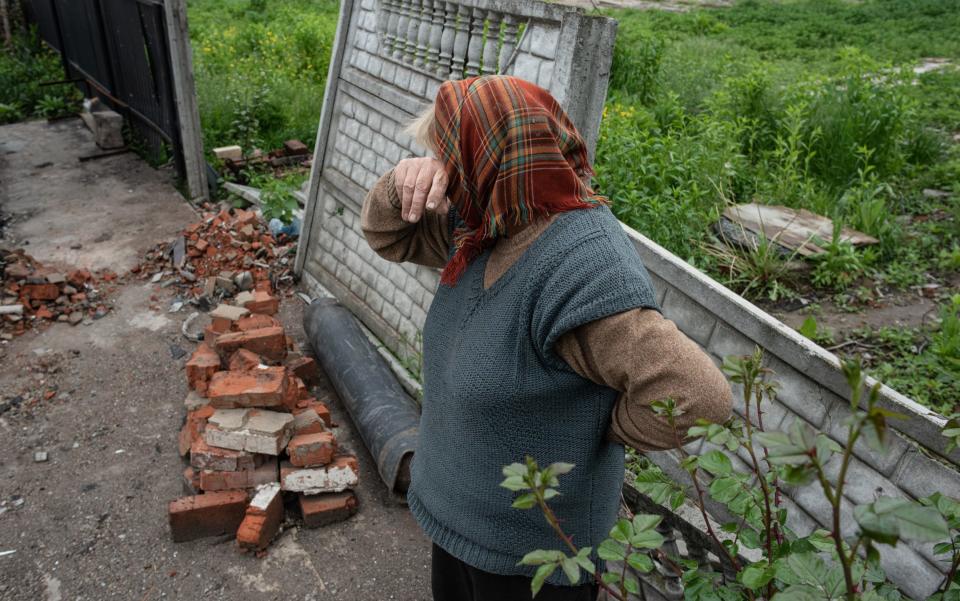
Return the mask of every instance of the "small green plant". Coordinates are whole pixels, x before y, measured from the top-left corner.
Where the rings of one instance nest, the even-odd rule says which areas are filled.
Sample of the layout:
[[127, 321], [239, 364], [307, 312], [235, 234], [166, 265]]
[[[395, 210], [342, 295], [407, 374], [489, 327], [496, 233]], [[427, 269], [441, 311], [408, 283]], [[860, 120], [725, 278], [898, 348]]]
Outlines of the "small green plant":
[[736, 288], [744, 297], [766, 297], [773, 302], [793, 295], [789, 285], [791, 278], [791, 260], [796, 254], [785, 256], [784, 249], [761, 233], [754, 239], [746, 234], [742, 237], [747, 240], [744, 244], [711, 243], [705, 246], [706, 253], [715, 260], [715, 268], [724, 273], [727, 285]]
[[798, 330], [800, 334], [822, 346], [829, 346], [835, 343], [834, 335], [828, 328], [820, 327], [816, 319], [813, 315], [808, 315]]
[[261, 208], [264, 218], [268, 221], [275, 218], [279, 220], [288, 225], [292, 220], [295, 212], [299, 206], [297, 199], [292, 193], [290, 185], [283, 180], [271, 179], [261, 189]]
[[521, 565], [538, 566], [530, 586], [535, 597], [547, 579], [560, 567], [571, 584], [579, 584], [582, 570], [612, 597], [620, 601], [626, 601], [628, 594], [640, 594], [639, 582], [625, 572], [625, 566], [629, 565], [639, 572], [648, 572], [654, 567], [649, 552], [660, 547], [665, 540], [655, 529], [663, 517], [654, 515], [635, 515], [632, 520], [621, 519], [617, 521], [608, 538], [597, 549], [596, 556], [606, 561], [623, 561], [624, 568], [618, 572], [612, 571], [600, 572], [592, 559], [593, 548], [589, 547], [578, 548], [569, 536], [565, 534], [559, 521], [548, 504], [549, 500], [559, 495], [559, 476], [570, 472], [576, 466], [568, 463], [554, 463], [541, 470], [534, 458], [528, 456], [524, 463], [514, 463], [503, 468], [504, 479], [500, 485], [509, 490], [522, 493], [514, 501], [512, 507], [519, 509], [539, 508], [547, 521], [565, 545], [565, 550], [537, 550], [524, 555]]
[[823, 246], [825, 253], [814, 256], [816, 266], [812, 275], [812, 279], [815, 285], [836, 290], [846, 288], [863, 275], [864, 267], [859, 256], [851, 243], [842, 239], [841, 234], [842, 225], [839, 221], [835, 221], [832, 239]]
[[[681, 412], [671, 399], [653, 403], [654, 412], [673, 427], [690, 485], [673, 482], [649, 462], [641, 462], [636, 487], [653, 494], [653, 500], [679, 507], [685, 496], [700, 511], [713, 552], [721, 559], [721, 566], [667, 555], [660, 547], [665, 537], [654, 529], [660, 522], [659, 516], [638, 515], [631, 520], [620, 520], [597, 550], [599, 558], [622, 561], [643, 575], [660, 564], [680, 576], [686, 601], [748, 600], [785, 601], [898, 601], [901, 594], [888, 583], [879, 562], [882, 546], [904, 542], [935, 543], [934, 553], [949, 555], [952, 566], [934, 600], [943, 601], [958, 590], [960, 503], [938, 494], [917, 502], [908, 499], [879, 496], [869, 503], [856, 504], [851, 511], [856, 528], [848, 528], [844, 494], [855, 447], [861, 440], [880, 453], [884, 450], [889, 419], [902, 417], [879, 406], [879, 383], [869, 387], [859, 361], [844, 360], [841, 368], [850, 388], [849, 411], [841, 444], [799, 419], [782, 431], [764, 428], [764, 406], [772, 400], [778, 388], [758, 349], [752, 356], [726, 358], [723, 371], [742, 389], [743, 416], [721, 424], [700, 422], [686, 432], [687, 440], [704, 440], [700, 454], [684, 452], [684, 438], [675, 426]], [[558, 567], [563, 569], [571, 583], [577, 583], [583, 570], [595, 577], [613, 599], [622, 599], [639, 587], [627, 571], [599, 573], [592, 560], [592, 550], [576, 548], [550, 509], [549, 500], [560, 494], [558, 477], [573, 470], [575, 466], [558, 462], [543, 470], [529, 456], [525, 462], [506, 466], [502, 486], [520, 493], [513, 506], [522, 509], [539, 508], [566, 548], [561, 551], [536, 550], [526, 555], [520, 563], [539, 566], [531, 586], [534, 594]], [[830, 528], [799, 537], [787, 524], [788, 510], [781, 501], [785, 487], [814, 487], [827, 500]], [[737, 520], [715, 529], [706, 508], [707, 498], [724, 506]], [[960, 439], [958, 420], [949, 423], [945, 435]], [[733, 457], [748, 467], [737, 469]], [[749, 560], [742, 551], [754, 550]]]

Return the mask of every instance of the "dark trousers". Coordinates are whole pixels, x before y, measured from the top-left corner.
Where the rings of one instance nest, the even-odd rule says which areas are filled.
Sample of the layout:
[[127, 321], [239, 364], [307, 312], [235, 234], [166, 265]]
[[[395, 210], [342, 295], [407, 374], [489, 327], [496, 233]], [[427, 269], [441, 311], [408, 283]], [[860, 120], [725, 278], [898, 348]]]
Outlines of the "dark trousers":
[[[432, 549], [432, 588], [434, 601], [531, 601], [531, 578], [523, 576], [511, 576], [488, 573], [468, 565], [449, 554], [435, 544]], [[591, 583], [574, 586], [557, 586], [545, 583], [536, 597], [536, 601], [595, 601], [598, 593], [598, 585]]]

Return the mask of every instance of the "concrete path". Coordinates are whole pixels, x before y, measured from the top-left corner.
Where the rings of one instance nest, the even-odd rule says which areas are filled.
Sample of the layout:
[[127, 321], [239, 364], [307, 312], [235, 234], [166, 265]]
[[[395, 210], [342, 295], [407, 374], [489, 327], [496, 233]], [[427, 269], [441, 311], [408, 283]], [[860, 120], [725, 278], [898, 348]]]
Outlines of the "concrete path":
[[[330, 404], [340, 440], [355, 450], [361, 463], [360, 512], [347, 522], [316, 530], [287, 529], [262, 559], [240, 554], [231, 538], [209, 539], [177, 544], [170, 542], [166, 514], [167, 501], [180, 495], [182, 464], [175, 447], [187, 391], [182, 358], [173, 359], [173, 351], [194, 349], [179, 333], [186, 313], [152, 312], [147, 305], [169, 306], [172, 292], [130, 277], [112, 294], [115, 310], [88, 326], [57, 323], [0, 345], [0, 563], [0, 600], [281, 599], [285, 601], [340, 599], [367, 601], [429, 599], [429, 546], [407, 510], [386, 492], [372, 461], [334, 394]], [[9, 218], [0, 245], [17, 241], [39, 261], [66, 266], [109, 268], [124, 274], [151, 245], [168, 240], [197, 217], [172, 186], [170, 171], [153, 169], [131, 154], [80, 163], [76, 157], [97, 152], [89, 134], [78, 120], [51, 124], [36, 122], [0, 127], [0, 212]], [[285, 297], [280, 316], [289, 334], [305, 345], [300, 300]], [[50, 460], [35, 464], [34, 451], [47, 451]], [[315, 392], [320, 399], [332, 394], [322, 383]]]

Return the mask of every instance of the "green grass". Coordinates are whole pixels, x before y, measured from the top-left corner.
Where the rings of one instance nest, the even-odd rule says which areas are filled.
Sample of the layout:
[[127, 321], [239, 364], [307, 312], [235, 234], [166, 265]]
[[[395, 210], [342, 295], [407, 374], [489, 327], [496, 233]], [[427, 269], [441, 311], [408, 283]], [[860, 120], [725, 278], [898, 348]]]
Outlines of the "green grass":
[[205, 147], [208, 151], [219, 146], [238, 144], [249, 154], [255, 147], [267, 150], [277, 148], [287, 139], [297, 138], [313, 148], [336, 25], [339, 2], [330, 0], [191, 0], [188, 6], [198, 100]]
[[[673, 13], [653, 11], [610, 11], [620, 22], [608, 100], [596, 159], [598, 189], [612, 198], [615, 212], [622, 220], [750, 297], [774, 301], [797, 292], [822, 298], [874, 287], [902, 288], [934, 281], [949, 290], [949, 276], [960, 268], [960, 200], [923, 198], [923, 188], [939, 188], [960, 194], [960, 146], [950, 139], [960, 128], [960, 11], [948, 0], [795, 0], [782, 2], [747, 0], [727, 9]], [[719, 252], [710, 226], [730, 202], [760, 202], [808, 209], [879, 238], [880, 245], [859, 251], [839, 242], [823, 241], [828, 252], [798, 281], [764, 250]], [[937, 382], [955, 382], [960, 376], [959, 356], [931, 358], [929, 347], [911, 357], [902, 344], [882, 344], [877, 373], [921, 401], [944, 411], [953, 392]], [[958, 66], [914, 77], [911, 68], [927, 57], [948, 58]], [[931, 336], [918, 330], [911, 337]]]

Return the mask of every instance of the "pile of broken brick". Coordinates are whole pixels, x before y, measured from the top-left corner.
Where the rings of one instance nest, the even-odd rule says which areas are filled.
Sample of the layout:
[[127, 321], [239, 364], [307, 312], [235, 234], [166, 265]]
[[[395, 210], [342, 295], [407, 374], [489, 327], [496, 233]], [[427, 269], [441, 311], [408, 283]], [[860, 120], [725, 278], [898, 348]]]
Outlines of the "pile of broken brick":
[[223, 210], [217, 212], [210, 210], [204, 212], [201, 220], [189, 225], [178, 238], [171, 243], [160, 244], [146, 254], [145, 259], [131, 272], [162, 287], [175, 286], [182, 290], [180, 303], [192, 302], [204, 311], [239, 292], [252, 290], [262, 282], [268, 281], [272, 289], [289, 288], [293, 283], [291, 264], [296, 248], [295, 240], [289, 239], [284, 235], [273, 237], [255, 211], [241, 209]]
[[243, 306], [222, 304], [211, 312], [212, 320], [201, 343], [186, 364], [186, 375], [191, 391], [186, 400], [187, 416], [179, 438], [179, 453], [190, 461], [184, 472], [184, 486], [190, 495], [169, 503], [169, 521], [174, 542], [234, 533], [241, 549], [263, 552], [287, 520], [300, 519], [305, 527], [316, 527], [346, 519], [357, 511], [357, 498], [351, 489], [359, 482], [357, 458], [339, 446], [327, 405], [310, 396], [307, 384], [318, 376], [315, 360], [300, 353], [275, 316], [279, 303], [264, 283]]
[[96, 282], [111, 283], [117, 280], [116, 274], [108, 270], [101, 271], [96, 276], [86, 269], [76, 269], [66, 273], [46, 267], [19, 248], [14, 250], [0, 248], [0, 267], [2, 271], [3, 296], [0, 300], [0, 325], [3, 331], [0, 335], [3, 339], [10, 339], [23, 333], [32, 326], [54, 321], [65, 322], [74, 325], [85, 322], [89, 323], [108, 314], [112, 306], [105, 300], [105, 292]]

